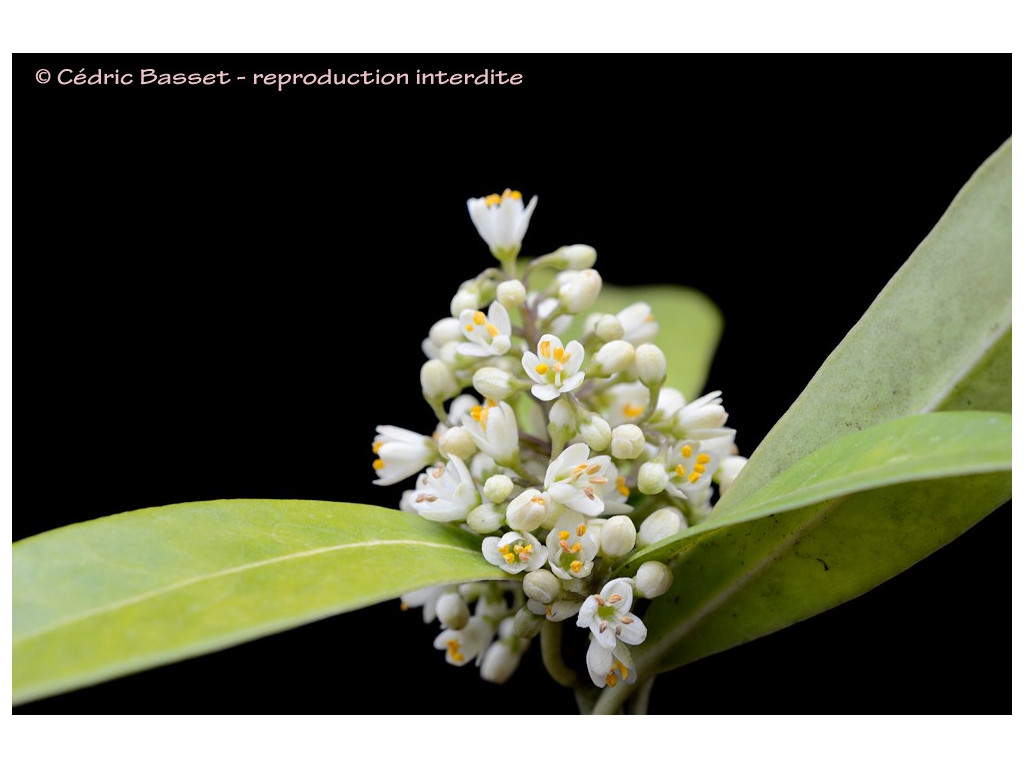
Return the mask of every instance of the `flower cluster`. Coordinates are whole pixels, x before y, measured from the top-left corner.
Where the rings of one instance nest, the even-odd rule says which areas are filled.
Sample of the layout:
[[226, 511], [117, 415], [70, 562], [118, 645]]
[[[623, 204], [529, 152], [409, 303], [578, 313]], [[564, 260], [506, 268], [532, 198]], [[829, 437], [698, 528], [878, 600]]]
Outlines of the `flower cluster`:
[[500, 263], [461, 285], [451, 302], [451, 315], [435, 323], [421, 346], [428, 360], [421, 369], [421, 389], [440, 423], [430, 437], [391, 425], [379, 425], [373, 447], [378, 485], [391, 485], [415, 477], [414, 487], [403, 494], [401, 507], [433, 521], [459, 525], [481, 536], [481, 557], [509, 574], [508, 580], [426, 588], [403, 596], [403, 607], [422, 607], [424, 620], [442, 624], [435, 645], [453, 666], [476, 662], [484, 679], [504, 683], [545, 623], [570, 620], [591, 634], [585, 669], [598, 687], [636, 680], [631, 648], [642, 643], [648, 633], [634, 601], [655, 599], [670, 589], [673, 573], [666, 563], [647, 559], [631, 577], [616, 576], [616, 568], [639, 549], [651, 546], [706, 518], [717, 486], [722, 492], [747, 461], [738, 455], [719, 391], [688, 402], [681, 392], [666, 385], [667, 358], [654, 341], [660, 328], [650, 306], [640, 301], [613, 314], [592, 311], [602, 286], [593, 247], [575, 244], [522, 263], [517, 257], [538, 198], [525, 205], [521, 193], [507, 192], [467, 201], [473, 223]]

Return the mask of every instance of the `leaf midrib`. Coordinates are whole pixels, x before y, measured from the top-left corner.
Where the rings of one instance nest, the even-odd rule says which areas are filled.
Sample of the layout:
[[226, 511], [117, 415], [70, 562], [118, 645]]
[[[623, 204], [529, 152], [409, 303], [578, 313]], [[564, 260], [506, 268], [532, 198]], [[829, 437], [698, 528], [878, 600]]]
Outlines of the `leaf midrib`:
[[55, 622], [13, 638], [12, 645], [23, 643], [50, 632], [102, 614], [115, 611], [126, 606], [142, 602], [150, 598], [187, 588], [195, 584], [269, 566], [283, 562], [311, 557], [347, 549], [386, 546], [406, 545], [453, 550], [473, 555], [476, 550], [450, 544], [404, 539], [397, 540], [379, 540], [371, 542], [350, 542], [286, 554], [251, 563], [231, 567], [192, 577], [143, 592], [128, 598], [124, 598], [75, 615], [61, 621]]

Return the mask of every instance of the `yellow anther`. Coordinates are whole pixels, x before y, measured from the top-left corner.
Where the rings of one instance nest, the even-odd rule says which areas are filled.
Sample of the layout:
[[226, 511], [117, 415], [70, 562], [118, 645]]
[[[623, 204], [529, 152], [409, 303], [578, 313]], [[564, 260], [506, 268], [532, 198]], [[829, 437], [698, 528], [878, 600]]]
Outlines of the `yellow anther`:
[[409, 606], [406, 602], [402, 601], [401, 603], [400, 601], [400, 610], [405, 611], [409, 610]]
[[609, 672], [606, 678], [606, 682], [608, 686], [613, 687], [618, 684], [618, 679], [613, 672]]
[[586, 467], [586, 473], [589, 475], [593, 475], [599, 472], [601, 469], [600, 465], [596, 463], [592, 463]]
[[630, 494], [630, 492], [623, 476], [619, 476], [616, 483], [616, 487], [620, 494], [628, 497]]
[[583, 564], [580, 560], [575, 560], [571, 563], [570, 568], [574, 573], [578, 573], [582, 570]]
[[548, 371], [548, 367], [545, 363], [541, 363], [536, 366], [535, 370], [538, 374], [543, 375]]
[[485, 327], [488, 334], [493, 338], [499, 335], [499, 331], [494, 325], [490, 323], [486, 323]]
[[377, 458], [379, 459], [374, 460], [372, 467], [376, 470], [380, 470], [384, 468], [385, 464], [384, 460]]
[[545, 609], [546, 610], [546, 614], [549, 616], [553, 615], [553, 604], [548, 604]]
[[505, 560], [509, 565], [515, 562], [516, 558], [515, 554], [509, 553], [504, 555]]
[[710, 460], [710, 456], [705, 453], [700, 453], [697, 457], [697, 462], [700, 464], [707, 464]]
[[372, 450], [374, 454], [378, 453], [380, 448], [383, 444], [383, 441], [377, 441], [373, 443]]
[[475, 329], [473, 324], [468, 324], [464, 327], [466, 331], [471, 332]]
[[498, 547], [498, 552], [504, 556], [509, 554], [509, 548], [507, 545], [502, 547]]
[[630, 404], [626, 404], [623, 408], [623, 414], [628, 418], [632, 418], [638, 416], [642, 414], [644, 409], [642, 407], [636, 406]]
[[564, 349], [561, 347], [556, 347], [552, 355], [555, 360], [559, 362], [564, 362], [567, 356], [564, 353]]
[[571, 535], [569, 531], [563, 530], [558, 533], [559, 541], [564, 541], [568, 539]]
[[532, 553], [532, 544], [529, 544], [521, 548], [518, 551], [521, 553], [524, 553], [528, 555]]
[[551, 342], [548, 340], [543, 340], [539, 345], [539, 350], [541, 357], [548, 358], [551, 356]]
[[677, 477], [681, 477], [685, 476], [686, 472], [685, 468], [681, 463], [675, 467], [675, 472]]
[[593, 489], [591, 486], [587, 486], [582, 489], [584, 494], [588, 499], [595, 500], [595, 494]]
[[701, 478], [701, 474], [697, 472], [693, 472], [689, 477], [689, 482], [696, 484]]
[[582, 548], [582, 544], [580, 542], [576, 542], [576, 543], [572, 545], [571, 550], [572, 553], [575, 554], [580, 552]]
[[576, 535], [582, 537], [586, 533], [587, 529], [584, 523], [580, 523], [576, 530]]
[[608, 599], [608, 603], [614, 604], [622, 600], [621, 595], [616, 594], [612, 594]]
[[613, 669], [618, 671], [623, 680], [627, 679], [628, 673], [628, 669], [623, 662], [617, 659], [613, 660]]
[[473, 320], [476, 325], [481, 325], [485, 324], [487, 319], [485, 314], [479, 310], [474, 312], [473, 316]]
[[514, 190], [506, 189], [501, 197], [504, 199], [522, 199], [522, 195], [520, 191]]
[[453, 639], [447, 642], [448, 654], [453, 661], [462, 662], [464, 658], [460, 651], [460, 645], [458, 640]]
[[539, 505], [544, 506], [546, 505], [545, 501], [543, 497], [538, 495], [533, 497], [530, 499], [531, 503]]
[[645, 319], [644, 322], [653, 322], [654, 318], [653, 314], [649, 314]]
[[492, 205], [499, 204], [502, 200], [502, 196], [495, 193], [488, 195], [485, 199], [485, 204], [489, 207]]
[[684, 444], [681, 448], [681, 455], [685, 458], [690, 458], [692, 454], [693, 450], [692, 446], [688, 444]]
[[700, 475], [704, 473], [706, 469], [706, 466], [702, 464], [696, 464], [694, 467], [694, 473]]

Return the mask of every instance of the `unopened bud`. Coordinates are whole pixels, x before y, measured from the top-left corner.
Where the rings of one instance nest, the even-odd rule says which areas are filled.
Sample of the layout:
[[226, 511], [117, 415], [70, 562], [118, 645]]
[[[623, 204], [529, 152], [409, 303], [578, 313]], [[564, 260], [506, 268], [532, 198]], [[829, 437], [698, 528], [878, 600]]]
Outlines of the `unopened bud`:
[[465, 461], [476, 452], [477, 447], [468, 430], [460, 426], [456, 426], [445, 431], [438, 441], [440, 451], [445, 458], [456, 456]]
[[730, 455], [723, 459], [714, 478], [717, 482], [721, 493], [725, 493], [741, 471], [746, 465], [748, 460], [746, 457]]
[[420, 380], [423, 393], [426, 399], [444, 401], [457, 395], [461, 390], [451, 370], [441, 360], [427, 360], [422, 367], [420, 373]]
[[523, 581], [523, 589], [527, 597], [545, 605], [553, 603], [560, 594], [561, 586], [560, 580], [550, 571], [545, 568], [527, 573]]
[[634, 578], [635, 588], [634, 592], [636, 596], [651, 599], [662, 595], [668, 591], [673, 581], [673, 574], [670, 568], [662, 562], [654, 561], [647, 561], [640, 566]]
[[622, 424], [612, 429], [611, 442], [611, 453], [614, 458], [626, 460], [636, 459], [643, 453], [646, 443], [641, 427], [633, 424]]
[[594, 451], [604, 451], [608, 446], [611, 440], [611, 428], [607, 421], [602, 418], [594, 415], [589, 421], [580, 423], [578, 427], [580, 435], [589, 447]]
[[481, 395], [495, 401], [504, 401], [519, 389], [514, 376], [498, 367], [487, 366], [479, 369], [473, 375], [473, 386]]
[[633, 361], [636, 354], [633, 345], [620, 339], [607, 342], [593, 355], [593, 375], [601, 377], [606, 377], [625, 370]]
[[517, 612], [513, 618], [513, 634], [518, 637], [525, 639], [531, 639], [539, 633], [545, 621], [543, 617], [535, 614], [525, 607], [523, 607]]
[[609, 314], [601, 315], [594, 326], [593, 330], [597, 337], [604, 341], [614, 341], [622, 338], [624, 334], [624, 329], [621, 322], [615, 315]]
[[444, 627], [458, 630], [465, 626], [470, 616], [470, 611], [464, 599], [456, 592], [446, 592], [439, 597], [436, 604], [437, 617]]
[[610, 558], [618, 558], [630, 552], [636, 544], [637, 534], [635, 525], [629, 517], [624, 515], [617, 515], [607, 519], [600, 529], [600, 550], [603, 555]]
[[636, 348], [635, 359], [637, 370], [641, 381], [649, 387], [662, 385], [666, 379], [667, 363], [664, 353], [657, 345], [645, 343]]
[[453, 341], [463, 341], [464, 337], [461, 329], [461, 325], [456, 317], [449, 317], [437, 321], [431, 328], [428, 334], [428, 338], [437, 348], [441, 348], [447, 343]]
[[659, 462], [647, 462], [640, 467], [638, 474], [637, 487], [640, 492], [647, 495], [655, 495], [662, 492], [666, 486], [668, 481], [668, 475], [663, 464]]
[[664, 507], [654, 512], [641, 523], [637, 536], [637, 544], [641, 549], [676, 534], [687, 526], [685, 519], [680, 511], [673, 507]]
[[526, 297], [526, 291], [522, 282], [518, 280], [508, 280], [498, 284], [496, 291], [497, 300], [507, 309], [511, 309], [522, 305]]
[[542, 493], [535, 489], [531, 488], [524, 491], [508, 504], [506, 511], [506, 519], [509, 526], [516, 531], [527, 532], [535, 530], [546, 520], [550, 513], [547, 501]]
[[461, 285], [458, 291], [451, 301], [450, 306], [450, 310], [453, 318], [457, 318], [463, 310], [468, 309], [474, 310], [479, 308], [481, 304], [481, 297], [479, 289], [472, 281], [467, 281]]
[[511, 646], [519, 644], [514, 640], [499, 640], [491, 643], [483, 655], [480, 668], [480, 677], [489, 682], [500, 684], [507, 682], [518, 668], [522, 655], [519, 651]]
[[591, 269], [585, 269], [569, 277], [562, 283], [559, 289], [559, 297], [562, 307], [570, 314], [575, 314], [587, 309], [596, 301], [602, 286], [602, 281], [598, 271]]
[[466, 522], [470, 529], [481, 535], [495, 532], [503, 526], [505, 522], [505, 517], [503, 513], [495, 508], [492, 503], [485, 503], [476, 507], [468, 513]]
[[560, 268], [565, 269], [582, 270], [593, 266], [597, 257], [596, 250], [590, 246], [580, 244], [559, 247], [555, 252], [553, 263]]
[[514, 487], [512, 480], [508, 476], [501, 474], [494, 474], [485, 481], [483, 489], [483, 495], [489, 501], [495, 504], [499, 504], [506, 500], [511, 493]]
[[563, 443], [572, 436], [576, 428], [575, 413], [570, 403], [564, 398], [559, 398], [552, 405], [548, 415], [548, 424], [547, 429], [549, 436], [554, 443]]

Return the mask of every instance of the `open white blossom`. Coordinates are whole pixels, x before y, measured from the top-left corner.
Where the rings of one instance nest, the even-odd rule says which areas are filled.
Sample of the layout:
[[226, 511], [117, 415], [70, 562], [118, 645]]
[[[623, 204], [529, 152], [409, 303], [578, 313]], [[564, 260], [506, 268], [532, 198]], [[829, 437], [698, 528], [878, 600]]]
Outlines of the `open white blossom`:
[[636, 645], [643, 642], [647, 635], [647, 628], [639, 618], [630, 612], [633, 599], [633, 587], [628, 579], [620, 578], [607, 583], [598, 595], [592, 595], [584, 601], [577, 618], [577, 625], [581, 627], [589, 627], [597, 643], [610, 650], [614, 648], [617, 640], [632, 645]]
[[588, 671], [594, 684], [603, 689], [606, 685], [614, 687], [620, 680], [630, 684], [634, 683], [637, 678], [636, 670], [629, 647], [620, 641], [615, 643], [614, 647], [610, 649], [600, 643], [593, 636], [586, 656]]
[[374, 484], [383, 486], [392, 485], [413, 476], [436, 460], [439, 456], [437, 444], [433, 439], [400, 427], [379, 424], [372, 449], [378, 458], [374, 460], [373, 467], [378, 476]]
[[523, 571], [534, 571], [543, 566], [547, 558], [547, 549], [531, 533], [511, 531], [501, 537], [491, 536], [484, 539], [482, 546], [482, 552], [487, 561], [512, 574], [517, 574]]
[[470, 436], [479, 449], [484, 452], [498, 463], [507, 466], [515, 462], [519, 451], [519, 434], [515, 414], [511, 407], [505, 402], [495, 403], [489, 399], [484, 406], [474, 406], [462, 419], [463, 426], [469, 431]]
[[484, 618], [479, 616], [473, 616], [468, 621], [465, 626], [460, 629], [446, 629], [435, 638], [434, 645], [435, 649], [447, 651], [445, 657], [447, 662], [455, 666], [462, 666], [475, 659], [486, 649], [494, 636], [495, 630], [492, 624]]
[[622, 339], [631, 343], [635, 346], [652, 341], [656, 336], [659, 330], [659, 325], [654, 319], [650, 305], [645, 302], [637, 302], [618, 312], [616, 316], [620, 322], [623, 330]]
[[446, 465], [439, 463], [417, 478], [416, 493], [411, 499], [411, 506], [424, 518], [437, 522], [452, 522], [465, 520], [470, 510], [476, 506], [480, 500], [472, 477], [467, 467], [459, 458], [452, 456]]
[[467, 199], [467, 205], [470, 216], [478, 232], [495, 256], [500, 258], [515, 256], [519, 251], [538, 199], [535, 195], [524, 208], [522, 193], [507, 188], [502, 195], [492, 194], [485, 197]]
[[546, 333], [538, 343], [537, 354], [526, 350], [521, 361], [525, 372], [535, 383], [531, 389], [534, 396], [543, 401], [553, 400], [563, 393], [571, 392], [579, 387], [584, 379], [584, 374], [580, 369], [584, 356], [583, 345], [574, 340], [564, 347], [559, 337]]
[[472, 357], [486, 357], [505, 354], [511, 347], [511, 321], [507, 310], [498, 302], [492, 302], [486, 315], [480, 310], [465, 309], [460, 313], [459, 320], [462, 333], [468, 341], [460, 343], [457, 347], [458, 353]]
[[585, 515], [592, 516], [599, 515], [606, 511], [605, 492], [616, 490], [618, 471], [608, 455], [590, 456], [590, 449], [585, 443], [576, 443], [566, 448], [548, 467], [545, 477], [545, 488], [551, 498], [568, 507]]
[[588, 529], [584, 516], [577, 512], [568, 509], [559, 518], [547, 537], [548, 558], [552, 572], [562, 580], [587, 578], [593, 570], [593, 561], [599, 550], [599, 541], [596, 535]]

